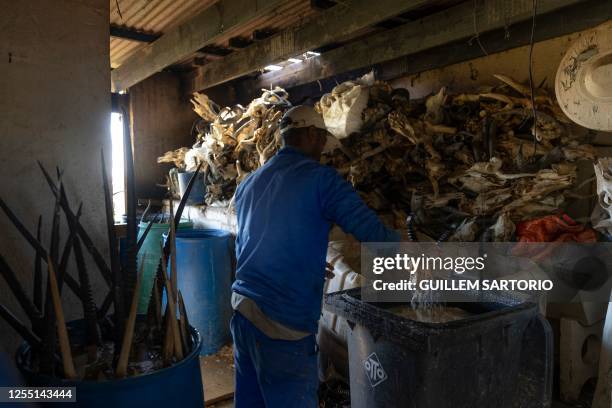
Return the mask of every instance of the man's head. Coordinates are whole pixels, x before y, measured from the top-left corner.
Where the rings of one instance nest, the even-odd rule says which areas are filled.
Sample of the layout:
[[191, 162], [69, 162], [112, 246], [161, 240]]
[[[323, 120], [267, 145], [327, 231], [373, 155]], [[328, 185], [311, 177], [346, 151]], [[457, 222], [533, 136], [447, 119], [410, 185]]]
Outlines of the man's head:
[[318, 161], [325, 148], [328, 138], [328, 134], [323, 119], [313, 108], [306, 106], [296, 106], [286, 112], [280, 122], [280, 130], [284, 146], [291, 146]]

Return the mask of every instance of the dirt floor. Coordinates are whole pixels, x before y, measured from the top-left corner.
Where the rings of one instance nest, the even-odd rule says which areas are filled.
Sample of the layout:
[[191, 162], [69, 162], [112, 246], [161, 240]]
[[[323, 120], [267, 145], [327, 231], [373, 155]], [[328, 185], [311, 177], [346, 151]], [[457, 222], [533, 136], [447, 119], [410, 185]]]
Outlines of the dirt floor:
[[231, 344], [224, 347], [216, 354], [200, 358], [200, 365], [204, 386], [204, 394], [206, 406], [223, 407], [221, 408], [233, 407], [234, 374], [233, 350]]

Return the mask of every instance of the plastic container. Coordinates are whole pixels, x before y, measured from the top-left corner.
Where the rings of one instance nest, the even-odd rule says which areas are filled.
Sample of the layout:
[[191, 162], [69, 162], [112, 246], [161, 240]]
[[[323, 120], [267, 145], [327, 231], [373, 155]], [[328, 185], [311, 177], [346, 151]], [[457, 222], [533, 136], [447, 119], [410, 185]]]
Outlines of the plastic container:
[[183, 296], [187, 308], [189, 321], [200, 333], [202, 337], [201, 355], [213, 354], [229, 341], [230, 337], [229, 325], [232, 313], [231, 302], [232, 266], [232, 255], [230, 249], [231, 234], [222, 230], [210, 229], [177, 231], [176, 248], [177, 252], [178, 286]]
[[[187, 200], [187, 204], [192, 205], [202, 204], [204, 202], [205, 194], [206, 190], [204, 182], [204, 176], [202, 172], [200, 172], [197, 177]], [[179, 188], [180, 196], [183, 197], [189, 182], [194, 172], [178, 172], [177, 175], [179, 184]]]
[[[360, 290], [356, 289], [327, 296], [325, 300], [326, 308], [346, 318], [351, 329], [348, 339], [351, 403], [352, 408], [369, 407], [461, 408], [484, 407], [506, 408], [515, 407], [549, 407], [551, 402], [552, 366], [552, 333], [549, 325], [538, 313], [536, 304], [505, 294], [485, 298], [486, 302], [451, 304], [473, 314], [469, 317], [445, 323], [426, 323], [404, 318], [385, 309], [399, 304], [370, 304], [360, 300]], [[483, 293], [474, 293], [475, 299], [482, 299]]]
[[[349, 329], [346, 319], [323, 309], [317, 335], [317, 342], [319, 346], [319, 368], [320, 380], [324, 382], [333, 379], [348, 381], [349, 375], [347, 340]], [[325, 280], [324, 293], [328, 294], [361, 286], [361, 276], [355, 270], [360, 271], [360, 243], [355, 240], [343, 240], [329, 241], [326, 260], [334, 266], [334, 278]]]
[[[146, 314], [151, 295], [152, 288], [154, 283], [154, 279], [161, 256], [161, 247], [163, 234], [168, 232], [169, 227], [169, 223], [154, 223], [151, 228], [138, 254], [137, 262], [139, 266], [144, 260], [144, 265], [143, 276], [140, 290], [138, 308], [137, 310], [138, 314]], [[193, 228], [193, 223], [189, 221], [181, 221], [178, 226], [179, 231], [185, 230], [189, 230]], [[142, 236], [149, 223], [141, 222], [139, 225], [138, 240]]]
[[[194, 347], [183, 360], [171, 366], [149, 374], [113, 380], [101, 381], [78, 381], [64, 380], [34, 373], [24, 363], [29, 360], [30, 348], [29, 344], [23, 343], [16, 353], [16, 363], [27, 384], [33, 386], [76, 387], [76, 402], [68, 403], [57, 403], [45, 402], [44, 407], [61, 407], [74, 408], [79, 407], [100, 408], [168, 407], [175, 406], [179, 401], [181, 407], [187, 407], [200, 408], [204, 406], [204, 397], [199, 358], [199, 352], [201, 345], [201, 339], [199, 333], [191, 327], [191, 331]], [[84, 325], [82, 319], [68, 324], [72, 344], [85, 337]]]

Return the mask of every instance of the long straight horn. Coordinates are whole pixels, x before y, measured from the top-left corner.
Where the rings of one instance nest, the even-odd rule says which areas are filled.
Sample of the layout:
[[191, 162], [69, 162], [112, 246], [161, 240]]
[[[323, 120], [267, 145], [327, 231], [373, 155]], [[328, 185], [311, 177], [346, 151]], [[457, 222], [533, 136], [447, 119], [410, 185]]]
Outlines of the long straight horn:
[[162, 270], [163, 272], [167, 298], [167, 306], [170, 318], [168, 320], [171, 326], [175, 355], [179, 361], [183, 359], [183, 353], [182, 346], [180, 338], [179, 326], [177, 320], [176, 314], [175, 301], [173, 297], [173, 290], [171, 282], [168, 278], [165, 262], [162, 262]]
[[131, 299], [134, 289], [137, 272], [137, 227], [136, 208], [137, 202], [135, 190], [135, 177], [133, 155], [128, 112], [122, 108], [123, 122], [123, 139], [126, 181], [125, 192], [126, 190], [127, 230], [126, 234], [127, 250], [127, 257], [124, 274], [123, 273], [125, 286], [124, 293], [127, 301]]
[[154, 280], [153, 293], [153, 299], [155, 314], [155, 321], [158, 327], [161, 327], [162, 323], [162, 316], [161, 297], [161, 293], [158, 282], [159, 282], [156, 276]]
[[130, 350], [131, 350], [137, 311], [138, 306], [139, 294], [142, 278], [144, 267], [144, 261], [140, 267], [140, 271], [138, 275], [132, 299], [129, 313], [125, 329], [120, 353], [116, 371], [116, 376], [121, 378], [126, 376], [127, 372], [127, 368]]
[[112, 274], [104, 258], [94, 244], [91, 238], [82, 225], [79, 220], [70, 208], [65, 191], [62, 187], [60, 190], [61, 202], [62, 208], [68, 219], [75, 222], [77, 229], [78, 236], [80, 237], [82, 243], [88, 251], [93, 259], [106, 283], [110, 286], [112, 279]]
[[[178, 278], [177, 268], [176, 251], [176, 227], [174, 222], [170, 222], [170, 232], [169, 236], [170, 242], [170, 247], [171, 273], [172, 271], [171, 280], [173, 293], [172, 294], [176, 305], [177, 298], [178, 296], [177, 292]], [[174, 213], [172, 200], [170, 200], [170, 211], [171, 219], [174, 220]]]
[[98, 328], [97, 309], [94, 300], [88, 272], [80, 243], [78, 238], [75, 238], [73, 245], [74, 245], [75, 261], [77, 267], [81, 290], [83, 296], [81, 300], [83, 312], [87, 327], [87, 344], [93, 348], [94, 348], [101, 343], [101, 335]]
[[[36, 251], [35, 258], [35, 265], [33, 281], [33, 301], [35, 306], [41, 311], [42, 303], [42, 259]], [[41, 214], [38, 219], [37, 228], [37, 232], [36, 239], [40, 242], [41, 238], [42, 216]]]
[[[59, 263], [57, 273], [58, 287], [61, 295], [64, 281], [79, 299], [83, 299], [83, 294], [79, 285], [67, 272], [68, 263], [72, 249], [74, 240], [77, 239], [77, 234], [75, 228], [70, 228], [71, 224], [69, 221], [69, 233], [64, 245], [64, 247]], [[82, 203], [77, 210], [76, 219], [78, 220], [82, 211]]]
[[0, 200], [0, 207], [5, 213], [10, 220], [16, 228], [30, 244], [37, 252], [39, 255], [45, 259], [47, 258], [47, 253], [38, 240], [33, 236], [19, 219], [12, 211], [4, 201], [1, 197]]
[[185, 206], [186, 206], [187, 200], [199, 173], [201, 169], [203, 163], [200, 163], [196, 169], [191, 177], [183, 195], [180, 200], [179, 205], [174, 216], [173, 222], [174, 222], [176, 228], [178, 228], [179, 223]]
[[40, 338], [35, 334], [30, 331], [24, 324], [17, 319], [11, 311], [7, 309], [4, 305], [0, 304], [0, 316], [26, 341], [33, 347], [37, 349], [40, 349], [42, 345]]
[[101, 160], [102, 180], [104, 193], [107, 233], [110, 251], [111, 283], [111, 290], [115, 313], [114, 312], [113, 318], [115, 329], [115, 334], [114, 338], [115, 346], [115, 350], [118, 350], [123, 336], [125, 320], [125, 289], [121, 271], [120, 259], [118, 251], [118, 245], [114, 223], [114, 213], [111, 190], [110, 184], [105, 161], [104, 151], [101, 149]]
[[105, 296], [101, 306], [98, 310], [97, 315], [98, 319], [104, 319], [110, 308], [110, 307], [113, 303], [113, 293], [112, 288]]
[[48, 266], [50, 289], [57, 322], [57, 327], [63, 366], [65, 376], [69, 379], [73, 379], [76, 378], [76, 373], [72, 357], [71, 349], [62, 307], [54, 269], [52, 260], [49, 256], [48, 261]]
[[[111, 272], [104, 259], [104, 258], [94, 245], [92, 240], [89, 236], [87, 232], [77, 220], [77, 231], [81, 241], [92, 257], [106, 283], [110, 285], [112, 276]], [[54, 181], [40, 161], [37, 162], [52, 192], [56, 197], [60, 195], [60, 205], [70, 223], [76, 216], [71, 209], [63, 188], [61, 190], [56, 186]], [[43, 252], [41, 256], [47, 257], [43, 250]], [[2, 203], [0, 199], [0, 207]]]
[[139, 239], [137, 243], [137, 253], [139, 252], [146, 239], [146, 238], [154, 223], [153, 221], [150, 221], [145, 229], [143, 233]]
[[162, 350], [162, 355], [164, 366], [169, 366], [171, 362], [172, 357], [174, 348], [174, 337], [171, 322], [172, 318], [169, 307], [167, 307], [165, 312], [164, 319], [164, 334]]
[[186, 354], [190, 348], [191, 344], [189, 332], [189, 327], [188, 325], [186, 313], [182, 296], [180, 289], [178, 292], [178, 306], [180, 318], [179, 324], [181, 333], [181, 337], [183, 342], [183, 348]]
[[28, 297], [25, 290], [21, 285], [14, 272], [10, 267], [4, 258], [0, 254], [0, 275], [2, 275], [22, 308], [25, 311], [31, 322], [36, 323], [41, 317], [40, 311], [38, 309]]
[[[59, 263], [59, 254], [60, 232], [60, 196], [56, 197], [53, 212], [51, 229], [49, 249], [49, 255], [54, 262]], [[60, 189], [62, 185], [61, 180], [59, 181]], [[58, 173], [59, 176], [59, 170]]]

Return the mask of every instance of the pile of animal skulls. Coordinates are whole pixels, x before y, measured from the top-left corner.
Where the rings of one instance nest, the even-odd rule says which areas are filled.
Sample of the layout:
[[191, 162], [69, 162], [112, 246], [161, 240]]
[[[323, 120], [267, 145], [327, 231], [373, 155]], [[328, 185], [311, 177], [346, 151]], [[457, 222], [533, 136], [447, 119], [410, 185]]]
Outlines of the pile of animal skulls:
[[[497, 84], [474, 94], [449, 94], [444, 87], [430, 97], [418, 100], [411, 99], [408, 91], [371, 78], [342, 83], [314, 106], [327, 122], [334, 103], [345, 104], [356, 91], [367, 92], [367, 102], [361, 113], [360, 130], [342, 138], [337, 149], [323, 155], [323, 162], [336, 168], [356, 189], [369, 206], [377, 211], [386, 223], [397, 228], [405, 228], [406, 215], [413, 212], [416, 229], [432, 239], [505, 241], [513, 235], [515, 222], [552, 213], [563, 207], [566, 193], [576, 182], [576, 161], [580, 159], [595, 160], [594, 148], [570, 130], [569, 122], [551, 96], [542, 88], [535, 89], [536, 118], [534, 122], [530, 88], [504, 75], [495, 75]], [[266, 90], [247, 107], [219, 108], [203, 94], [196, 94], [193, 99], [194, 109], [202, 118], [198, 140], [190, 151], [167, 152], [167, 161], [176, 162], [184, 157], [182, 167], [189, 169], [203, 161], [207, 187], [206, 203], [229, 199], [244, 176], [262, 165], [279, 149], [278, 124], [283, 113], [291, 106], [286, 90]], [[354, 107], [347, 105], [344, 109], [354, 118]]]
[[230, 107], [220, 108], [205, 95], [200, 93], [195, 94], [192, 100], [195, 112], [202, 118], [197, 125], [198, 133], [197, 141], [191, 150], [186, 151], [182, 149], [167, 153], [158, 159], [159, 163], [166, 162], [173, 163], [182, 170], [191, 171], [202, 162], [206, 188], [205, 204], [210, 204], [231, 199], [238, 183], [248, 174], [262, 165], [275, 154], [280, 146], [279, 123], [284, 112], [291, 107], [286, 91], [278, 87], [272, 90], [263, 90], [261, 96], [250, 103], [246, 108], [240, 105]]
[[[576, 161], [580, 159], [595, 160], [594, 147], [584, 143], [570, 128], [568, 121], [552, 98], [542, 88], [535, 91], [536, 118], [535, 127], [529, 88], [503, 75], [496, 75], [497, 85], [473, 94], [449, 94], [444, 87], [436, 94], [422, 100], [411, 100], [407, 89], [393, 89], [383, 81], [371, 85], [368, 104], [362, 115], [364, 124], [361, 131], [341, 140], [343, 147], [324, 157], [324, 162], [333, 166], [350, 181], [368, 204], [382, 215], [390, 225], [404, 229], [407, 213], [414, 213], [417, 229], [432, 239], [505, 241], [513, 235], [515, 222], [552, 213], [563, 207], [567, 190], [574, 185], [576, 178]], [[326, 107], [318, 105], [320, 111]]]

